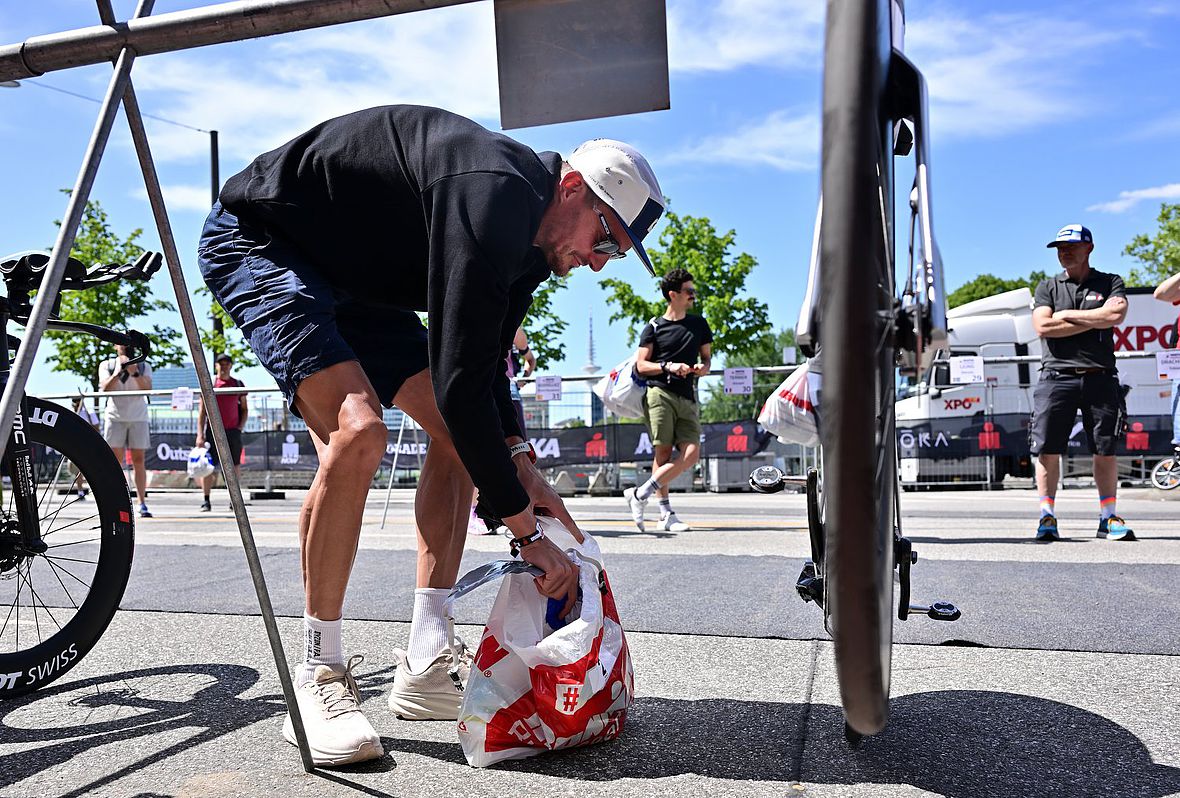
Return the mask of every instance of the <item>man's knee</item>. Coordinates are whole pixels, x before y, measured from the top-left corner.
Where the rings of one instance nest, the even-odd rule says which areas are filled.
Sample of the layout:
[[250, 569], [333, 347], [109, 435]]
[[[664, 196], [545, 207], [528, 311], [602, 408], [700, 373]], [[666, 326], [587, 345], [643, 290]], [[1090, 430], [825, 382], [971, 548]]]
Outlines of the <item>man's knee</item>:
[[382, 419], [366, 413], [347, 414], [341, 419], [340, 426], [330, 436], [324, 456], [321, 460], [323, 465], [330, 468], [339, 466], [376, 469], [385, 451], [387, 440], [387, 430]]

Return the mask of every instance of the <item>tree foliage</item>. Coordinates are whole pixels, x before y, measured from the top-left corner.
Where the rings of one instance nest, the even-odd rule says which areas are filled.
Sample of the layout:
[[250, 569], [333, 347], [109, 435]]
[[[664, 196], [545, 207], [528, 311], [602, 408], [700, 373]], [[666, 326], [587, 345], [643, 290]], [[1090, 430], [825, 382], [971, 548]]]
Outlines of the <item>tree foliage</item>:
[[1127, 286], [1148, 286], [1153, 287], [1180, 271], [1180, 203], [1173, 204], [1163, 203], [1157, 218], [1159, 227], [1154, 236], [1149, 237], [1144, 234], [1136, 235], [1124, 249], [1122, 253], [1143, 263], [1143, 269], [1133, 268], [1129, 272]]
[[1047, 273], [1039, 269], [1030, 273], [1027, 278], [1015, 278], [1007, 279], [998, 277], [989, 273], [979, 275], [948, 294], [947, 299], [949, 308], [954, 308], [972, 301], [1024, 287], [1034, 291], [1038, 283], [1047, 277]]
[[568, 284], [565, 278], [553, 276], [541, 284], [534, 294], [532, 303], [524, 319], [523, 326], [529, 341], [529, 347], [537, 357], [538, 369], [544, 369], [546, 364], [555, 364], [565, 358], [565, 348], [563, 338], [569, 322], [557, 314], [553, 307], [553, 300], [556, 293], [567, 288]]
[[[200, 330], [200, 339], [205, 351], [213, 354], [226, 353], [233, 359], [235, 368], [247, 368], [259, 364], [253, 352], [245, 342], [234, 321], [217, 301], [213, 300], [211, 304], [211, 318], [221, 321], [221, 332], [217, 331], [215, 325]], [[202, 286], [196, 289], [196, 295], [212, 298], [208, 287]]]
[[[750, 419], [756, 418], [766, 397], [786, 376], [782, 374], [755, 374], [754, 393], [750, 395], [726, 395], [722, 381], [715, 379], [709, 381], [701, 397], [701, 420], [705, 422]], [[783, 329], [776, 333], [769, 332], [757, 337], [746, 351], [730, 355], [725, 361], [728, 367], [752, 366], [770, 366], [782, 364], [783, 348], [795, 346], [794, 329]]]
[[[757, 264], [756, 259], [746, 253], [732, 253], [736, 234], [732, 229], [720, 237], [709, 219], [667, 212], [666, 225], [659, 238], [658, 246], [648, 250], [655, 272], [660, 276], [676, 267], [686, 268], [692, 275], [697, 296], [694, 310], [708, 321], [714, 337], [712, 348], [715, 358], [721, 356], [727, 362], [755, 348], [758, 340], [770, 328], [767, 306], [753, 297], [742, 296], [747, 278]], [[616, 307], [608, 320], [629, 324], [627, 344], [633, 346], [644, 324], [653, 317], [664, 314], [668, 301], [659, 293], [658, 284], [638, 294], [631, 284], [615, 278], [608, 278], [599, 283], [608, 294], [608, 302]]]
[[[116, 329], [134, 328], [138, 319], [155, 311], [176, 311], [171, 303], [154, 297], [150, 283], [120, 280], [86, 291], [63, 291], [60, 317], [65, 320], [88, 322]], [[143, 231], [137, 228], [122, 240], [112, 230], [106, 213], [97, 201], [89, 201], [86, 206], [72, 250], [71, 255], [85, 264], [133, 262], [144, 250], [137, 242]], [[88, 335], [52, 331], [47, 334], [54, 340], [56, 353], [47, 358], [54, 370], [75, 374], [95, 391], [98, 387], [98, 369], [101, 362], [113, 356], [113, 346]], [[153, 350], [148, 361], [154, 367], [180, 364], [186, 360], [185, 353], [177, 344], [177, 331], [170, 327], [156, 324], [143, 330], [151, 340]]]

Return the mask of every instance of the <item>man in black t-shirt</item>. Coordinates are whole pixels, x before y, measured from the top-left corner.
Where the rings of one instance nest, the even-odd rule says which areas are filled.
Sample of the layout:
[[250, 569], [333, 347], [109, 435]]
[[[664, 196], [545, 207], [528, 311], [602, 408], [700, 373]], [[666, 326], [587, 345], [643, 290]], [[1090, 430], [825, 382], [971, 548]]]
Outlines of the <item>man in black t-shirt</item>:
[[1059, 539], [1055, 509], [1055, 496], [1060, 475], [1060, 457], [1065, 451], [1079, 409], [1093, 459], [1093, 472], [1100, 499], [1098, 536], [1116, 540], [1133, 540], [1135, 535], [1116, 511], [1117, 463], [1114, 451], [1125, 422], [1124, 396], [1117, 375], [1112, 328], [1124, 320], [1128, 307], [1122, 278], [1090, 267], [1089, 257], [1094, 247], [1091, 231], [1078, 223], [1063, 227], [1047, 246], [1055, 249], [1064, 273], [1043, 280], [1035, 289], [1033, 327], [1042, 338], [1042, 370], [1034, 394], [1030, 437], [1031, 453], [1037, 457], [1036, 479], [1041, 501], [1041, 515], [1036, 534], [1037, 541], [1050, 542]]
[[[649, 381], [644, 400], [644, 409], [654, 451], [654, 460], [650, 479], [638, 486], [624, 490], [635, 524], [641, 532], [645, 530], [644, 512], [647, 501], [653, 493], [658, 493], [660, 509], [659, 529], [675, 532], [687, 531], [690, 527], [678, 518], [671, 507], [668, 486], [675, 478], [695, 465], [700, 455], [700, 434], [699, 407], [696, 400], [696, 378], [709, 372], [713, 337], [707, 321], [701, 316], [687, 313], [695, 302], [695, 289], [690, 273], [678, 267], [666, 273], [659, 286], [668, 304], [665, 313], [647, 324], [641, 333], [635, 368], [637, 375]], [[680, 458], [672, 460], [673, 447], [680, 448]]]
[[[602, 138], [585, 143], [568, 156], [539, 152], [457, 115], [435, 108], [399, 105], [367, 109], [327, 121], [266, 154], [226, 182], [203, 230], [197, 256], [203, 277], [311, 431], [320, 464], [299, 519], [305, 594], [305, 658], [296, 670], [296, 690], [315, 763], [341, 765], [382, 755], [381, 741], [363, 714], [340, 638], [343, 605], [369, 486], [388, 441], [380, 407], [395, 404], [424, 428], [432, 439], [414, 499], [418, 542], [417, 587], [407, 652], [400, 652], [389, 706], [406, 719], [456, 719], [472, 655], [448, 648], [444, 602], [461, 565], [472, 486], [514, 535], [513, 550], [546, 573], [536, 581], [542, 595], [574, 604], [579, 572], [565, 553], [537, 531], [536, 510], [544, 509], [582, 539], [563, 503], [532, 463], [536, 453], [522, 435], [511, 400], [503, 361], [539, 283], [587, 263], [595, 273], [630, 249], [652, 270], [641, 243], [663, 211], [663, 196], [647, 160], [627, 144]], [[295, 743], [289, 718], [283, 736]], [[415, 312], [429, 316], [425, 328]]]

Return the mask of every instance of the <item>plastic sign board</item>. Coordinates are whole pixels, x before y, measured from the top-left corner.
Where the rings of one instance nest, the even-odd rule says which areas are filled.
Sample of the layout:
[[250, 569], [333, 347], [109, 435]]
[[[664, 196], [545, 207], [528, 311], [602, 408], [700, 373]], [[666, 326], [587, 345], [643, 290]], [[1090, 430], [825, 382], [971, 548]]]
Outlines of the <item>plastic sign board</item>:
[[508, 129], [668, 109], [670, 105], [666, 0], [494, 0], [501, 125]]
[[562, 397], [562, 381], [560, 376], [554, 375], [547, 375], [536, 377], [536, 399], [539, 401], [560, 401]]
[[950, 384], [965, 384], [980, 383], [985, 382], [983, 360], [982, 356], [960, 356], [950, 358]]
[[723, 378], [724, 390], [725, 395], [749, 395], [753, 393], [753, 369], [749, 367], [724, 368]]
[[1165, 351], [1157, 351], [1155, 355], [1157, 367], [1157, 371], [1161, 380], [1180, 380], [1180, 350], [1169, 350]]
[[194, 405], [193, 394], [193, 390], [188, 387], [176, 387], [171, 394], [171, 406], [173, 410], [191, 411]]

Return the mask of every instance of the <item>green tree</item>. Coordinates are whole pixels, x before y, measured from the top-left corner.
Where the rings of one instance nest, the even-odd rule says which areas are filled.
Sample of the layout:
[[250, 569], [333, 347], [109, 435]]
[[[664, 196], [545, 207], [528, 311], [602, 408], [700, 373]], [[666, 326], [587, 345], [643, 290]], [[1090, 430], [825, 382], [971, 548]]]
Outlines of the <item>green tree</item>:
[[1027, 278], [1015, 278], [1007, 279], [998, 277], [989, 273], [979, 275], [948, 294], [947, 299], [949, 308], [954, 308], [972, 301], [1024, 287], [1034, 291], [1038, 283], [1048, 277], [1044, 271], [1037, 270], [1030, 273]]
[[[755, 374], [754, 393], [750, 395], [726, 395], [722, 381], [716, 379], [710, 380], [701, 397], [701, 420], [705, 422], [751, 419], [756, 418], [767, 396], [785, 378], [784, 374]], [[770, 332], [758, 336], [747, 351], [732, 354], [726, 358], [726, 365], [732, 367], [748, 366], [752, 367], [782, 365], [783, 348], [795, 345], [794, 330], [785, 328], [776, 333]]]
[[1174, 204], [1163, 203], [1158, 218], [1159, 228], [1153, 237], [1142, 234], [1136, 235], [1124, 249], [1122, 253], [1143, 263], [1143, 269], [1131, 268], [1127, 282], [1127, 286], [1155, 286], [1167, 278], [1180, 271], [1180, 203]]
[[[207, 353], [227, 353], [233, 359], [235, 368], [249, 368], [259, 363], [230, 316], [216, 300], [211, 301], [211, 316], [221, 321], [221, 332], [216, 332], [213, 327], [201, 328], [200, 333], [201, 343]], [[201, 286], [194, 292], [199, 296], [211, 298], [211, 293], [207, 287]]]
[[[657, 276], [677, 267], [686, 268], [692, 276], [697, 295], [695, 310], [708, 321], [714, 337], [712, 351], [727, 362], [756, 347], [757, 341], [770, 328], [767, 305], [743, 294], [746, 279], [757, 264], [756, 259], [746, 253], [733, 253], [735, 230], [719, 236], [709, 218], [666, 213], [666, 225], [659, 238], [658, 246], [648, 249]], [[608, 278], [599, 283], [608, 293], [608, 302], [616, 307], [609, 321], [629, 323], [627, 345], [634, 345], [643, 325], [654, 316], [662, 315], [668, 303], [659, 292], [657, 283], [654, 289], [637, 293], [631, 284], [615, 278]]]
[[569, 287], [566, 279], [553, 276], [541, 284], [534, 294], [532, 303], [526, 315], [523, 323], [529, 342], [529, 347], [536, 356], [539, 369], [544, 369], [547, 364], [555, 364], [565, 358], [565, 348], [563, 338], [568, 325], [567, 320], [558, 315], [553, 307], [553, 300], [556, 293]]
[[[65, 320], [87, 322], [117, 329], [126, 329], [146, 314], [157, 311], [176, 311], [171, 303], [153, 297], [151, 285], [144, 282], [120, 280], [86, 291], [63, 291], [60, 317]], [[143, 229], [135, 229], [122, 241], [112, 230], [106, 213], [97, 201], [87, 202], [71, 254], [84, 264], [133, 262], [143, 250], [137, 242]], [[56, 352], [48, 358], [54, 370], [75, 374], [95, 391], [98, 387], [98, 369], [101, 362], [113, 356], [113, 346], [87, 335], [52, 331], [47, 334], [54, 340]], [[152, 342], [152, 351], [149, 361], [152, 366], [178, 365], [186, 360], [184, 351], [177, 344], [177, 332], [173, 328], [157, 324], [144, 331]]]

